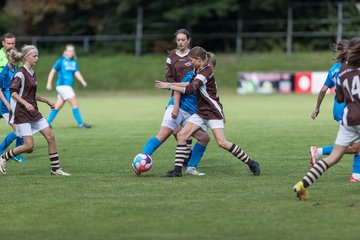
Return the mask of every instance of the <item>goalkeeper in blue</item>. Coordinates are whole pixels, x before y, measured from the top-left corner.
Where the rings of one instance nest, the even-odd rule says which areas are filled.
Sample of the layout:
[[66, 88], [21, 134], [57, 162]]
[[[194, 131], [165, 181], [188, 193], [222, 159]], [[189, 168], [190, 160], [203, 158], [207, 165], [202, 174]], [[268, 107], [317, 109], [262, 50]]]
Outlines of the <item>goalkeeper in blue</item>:
[[[347, 53], [349, 44], [349, 40], [342, 40], [337, 44], [335, 45], [336, 55], [336, 61], [329, 70], [327, 78], [323, 86], [318, 95], [316, 106], [310, 117], [315, 120], [319, 113], [321, 104], [326, 94], [327, 90], [336, 87], [336, 81], [338, 78], [339, 72], [347, 58]], [[360, 156], [358, 153], [360, 149], [360, 145], [358, 141], [349, 146], [346, 150], [345, 154], [354, 154], [354, 159], [352, 173], [350, 177], [350, 182], [360, 182]], [[312, 167], [319, 160], [322, 155], [328, 155], [332, 152], [334, 145], [320, 147], [314, 146], [310, 146], [310, 163]], [[346, 102], [339, 103], [336, 98], [334, 98], [333, 113], [333, 117], [335, 121], [339, 123], [342, 119], [345, 106], [346, 106]]]
[[56, 86], [56, 90], [58, 94], [57, 100], [55, 104], [55, 108], [51, 110], [47, 120], [50, 126], [51, 125], [58, 113], [63, 106], [66, 101], [69, 102], [72, 108], [73, 115], [77, 123], [79, 128], [91, 128], [91, 126], [84, 123], [78, 106], [78, 101], [75, 95], [75, 93], [72, 87], [73, 85], [74, 76], [77, 78], [83, 87], [87, 87], [87, 83], [80, 72], [76, 58], [76, 54], [74, 45], [68, 44], [65, 49], [63, 56], [58, 59], [49, 73], [46, 87], [47, 91], [52, 89], [52, 83], [55, 73], [59, 74], [58, 75]]

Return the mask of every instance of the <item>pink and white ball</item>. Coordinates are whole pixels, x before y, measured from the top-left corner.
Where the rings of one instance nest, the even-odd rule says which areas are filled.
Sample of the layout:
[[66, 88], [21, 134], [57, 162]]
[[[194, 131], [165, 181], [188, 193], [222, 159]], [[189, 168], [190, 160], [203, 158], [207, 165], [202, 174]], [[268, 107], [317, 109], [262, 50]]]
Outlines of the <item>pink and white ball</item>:
[[145, 154], [139, 154], [135, 156], [135, 157], [132, 164], [131, 165], [134, 172], [138, 175], [139, 175], [143, 172], [146, 172], [150, 170], [152, 166], [153, 162], [151, 157], [149, 155]]

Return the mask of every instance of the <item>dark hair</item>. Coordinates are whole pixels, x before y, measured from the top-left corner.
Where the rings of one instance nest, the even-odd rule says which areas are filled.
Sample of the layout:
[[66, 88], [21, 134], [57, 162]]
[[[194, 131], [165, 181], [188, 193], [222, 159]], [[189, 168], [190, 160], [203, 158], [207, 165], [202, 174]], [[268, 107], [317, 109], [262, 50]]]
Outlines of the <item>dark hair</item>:
[[15, 38], [15, 35], [12, 33], [9, 32], [5, 33], [2, 37], [2, 41], [5, 41], [5, 38]]
[[350, 41], [346, 39], [344, 39], [342, 40], [336, 44], [332, 44], [332, 49], [336, 51], [337, 55], [335, 59], [333, 60], [343, 63], [347, 60], [347, 57], [348, 49]]
[[184, 29], [179, 29], [175, 32], [174, 36], [175, 34], [175, 38], [178, 34], [182, 34], [186, 35], [187, 39], [190, 39], [191, 37], [190, 32], [188, 30]]
[[188, 56], [194, 58], [198, 58], [204, 61], [205, 62], [205, 66], [210, 64], [213, 68], [216, 66], [216, 59], [214, 54], [210, 52], [208, 52], [203, 48], [199, 46], [195, 46], [197, 47], [194, 47], [189, 51]]
[[348, 59], [347, 57], [348, 64], [350, 67], [355, 68], [360, 67], [360, 37], [355, 37], [357, 38], [354, 38], [350, 41], [348, 49]]

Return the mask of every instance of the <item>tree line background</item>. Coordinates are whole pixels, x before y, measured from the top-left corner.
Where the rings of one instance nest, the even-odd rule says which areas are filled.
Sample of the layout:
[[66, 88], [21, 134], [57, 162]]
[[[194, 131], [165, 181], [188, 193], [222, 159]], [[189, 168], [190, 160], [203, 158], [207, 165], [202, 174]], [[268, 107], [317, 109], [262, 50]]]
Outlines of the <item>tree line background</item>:
[[[234, 39], [227, 38], [225, 34], [237, 32], [239, 19], [244, 23], [241, 30], [247, 32], [281, 32], [286, 31], [286, 20], [288, 16], [288, 5], [293, 4], [294, 31], [329, 31], [336, 32], [337, 16], [337, 1], [323, 0], [316, 1], [260, 0], [221, 0], [217, 1], [199, 0], [179, 0], [175, 1], [163, 0], [148, 1], [144, 0], [59, 0], [55, 1], [39, 0], [1, 0], [0, 5], [0, 32], [11, 31], [18, 35], [53, 36], [135, 34], [139, 6], [143, 8], [143, 33], [157, 35], [168, 36], [143, 43], [144, 52], [162, 52], [172, 47], [173, 33], [177, 28], [187, 28], [195, 35], [207, 35], [219, 33], [225, 37], [220, 36], [211, 41], [207, 40], [195, 39], [195, 43], [215, 51], [229, 52], [234, 51]], [[272, 38], [253, 38], [245, 42], [243, 47], [245, 51], [260, 51], [281, 50], [285, 48], [283, 39], [271, 37]], [[344, 31], [360, 32], [360, 16], [359, 11], [356, 7], [356, 0], [344, 1], [344, 17], [346, 24]], [[335, 38], [299, 38], [300, 44], [293, 43], [298, 50], [316, 50], [327, 49], [330, 41], [335, 41]], [[117, 42], [105, 45], [117, 51], [129, 52], [133, 51], [133, 43], [127, 42]], [[104, 47], [105, 43], [96, 43], [98, 48]]]

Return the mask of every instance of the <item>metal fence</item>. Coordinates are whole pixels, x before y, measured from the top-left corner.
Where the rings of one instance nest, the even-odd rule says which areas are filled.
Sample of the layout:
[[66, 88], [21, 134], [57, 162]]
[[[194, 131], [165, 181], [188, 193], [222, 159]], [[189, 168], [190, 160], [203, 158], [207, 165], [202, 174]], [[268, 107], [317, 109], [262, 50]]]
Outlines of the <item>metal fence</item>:
[[[193, 34], [193, 38], [205, 40], [229, 40], [233, 46], [234, 52], [241, 53], [243, 50], [243, 44], [247, 39], [262, 38], [268, 38], [281, 39], [285, 44], [287, 53], [290, 54], [293, 52], [293, 45], [294, 39], [301, 38], [330, 38], [339, 41], [344, 37], [349, 38], [360, 35], [360, 31], [344, 31], [344, 26], [351, 24], [351, 20], [343, 18], [344, 6], [341, 1], [337, 5], [337, 16], [329, 19], [304, 19], [298, 18], [294, 19], [293, 15], [294, 11], [294, 5], [288, 5], [287, 19], [268, 19], [246, 20], [240, 18], [232, 21], [223, 22], [222, 24], [233, 25], [235, 30], [232, 32], [213, 32], [198, 34]], [[137, 13], [137, 21], [134, 27], [134, 34], [108, 35], [78, 36], [17, 36], [19, 42], [30, 42], [35, 45], [42, 43], [51, 43], [70, 42], [82, 44], [84, 53], [89, 53], [92, 44], [98, 42], [132, 42], [134, 47], [134, 54], [139, 57], [143, 51], [142, 47], [144, 43], [158, 40], [169, 39], [169, 34], [159, 33], [161, 34], [150, 34], [144, 33], [143, 14], [143, 8], [139, 7]], [[328, 25], [331, 30], [315, 31], [296, 31], [295, 26], [302, 24], [311, 24], [317, 24]], [[253, 25], [255, 30], [258, 25], [271, 27], [277, 25], [272, 29], [279, 29], [279, 25], [283, 26], [281, 31], [277, 30], [261, 31], [251, 31], [246, 30]], [[161, 24], [155, 23], [149, 25], [160, 26], [170, 26], [166, 23]], [[209, 25], [218, 23], [207, 22], [208, 26]], [[146, 32], [151, 32], [151, 29], [146, 29]]]

